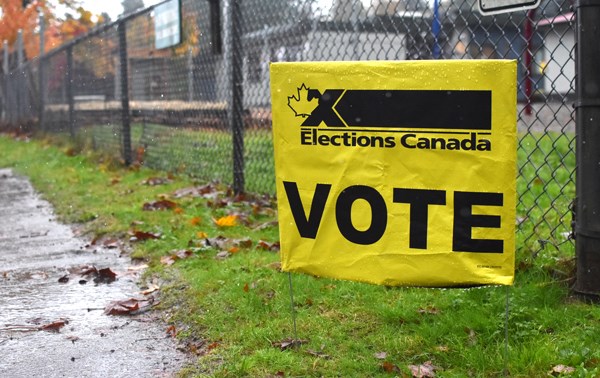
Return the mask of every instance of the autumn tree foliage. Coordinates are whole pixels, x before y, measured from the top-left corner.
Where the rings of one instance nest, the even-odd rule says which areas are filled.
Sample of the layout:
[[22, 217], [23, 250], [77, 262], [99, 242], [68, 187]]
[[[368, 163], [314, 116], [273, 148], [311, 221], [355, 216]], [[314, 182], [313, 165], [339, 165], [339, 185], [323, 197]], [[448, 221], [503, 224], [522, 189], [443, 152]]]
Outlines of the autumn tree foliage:
[[[15, 51], [18, 29], [23, 30], [24, 49], [28, 60], [39, 56], [40, 50], [40, 41], [39, 12], [43, 12], [45, 23], [45, 52], [49, 51], [69, 40], [86, 33], [98, 23], [104, 22], [102, 17], [97, 17], [80, 6], [78, 0], [31, 0], [24, 8], [22, 0], [0, 0], [0, 41], [6, 41], [11, 51]], [[58, 14], [57, 9], [66, 10], [65, 14]]]

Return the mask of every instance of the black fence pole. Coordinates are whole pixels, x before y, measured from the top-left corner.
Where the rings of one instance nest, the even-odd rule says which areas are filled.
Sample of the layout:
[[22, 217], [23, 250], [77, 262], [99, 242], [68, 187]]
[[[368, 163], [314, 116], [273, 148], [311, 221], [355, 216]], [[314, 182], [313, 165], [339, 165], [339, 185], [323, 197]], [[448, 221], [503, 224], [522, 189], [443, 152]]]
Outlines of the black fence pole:
[[40, 43], [39, 64], [38, 68], [39, 90], [39, 113], [38, 118], [39, 128], [43, 131], [45, 131], [45, 120], [44, 116], [45, 110], [45, 98], [46, 94], [45, 77], [45, 66], [46, 60], [44, 56], [45, 52], [45, 25], [44, 16], [41, 11], [39, 17], [40, 39]]
[[131, 165], [132, 160], [130, 116], [129, 97], [128, 74], [128, 61], [127, 46], [126, 23], [125, 21], [118, 23], [119, 47], [120, 64], [121, 92], [122, 116], [122, 133], [123, 155], [125, 165]]
[[231, 42], [230, 48], [231, 64], [231, 102], [229, 112], [229, 121], [232, 130], [233, 152], [233, 189], [235, 193], [240, 193], [244, 192], [245, 181], [244, 174], [244, 130], [243, 107], [243, 62], [242, 33], [241, 24], [242, 26], [241, 0], [230, 0], [230, 28], [231, 34], [230, 38]]
[[576, 253], [577, 267], [575, 291], [585, 295], [600, 295], [600, 289], [600, 71], [597, 66], [600, 61], [600, 6], [600, 0], [575, 0], [577, 44], [576, 59], [576, 122], [577, 144], [576, 149], [577, 163], [575, 220]]
[[75, 138], [75, 120], [74, 105], [73, 82], [73, 50], [72, 46], [69, 46], [66, 51], [66, 70], [65, 74], [66, 88], [66, 94], [68, 105], [68, 117], [69, 131], [71, 138]]

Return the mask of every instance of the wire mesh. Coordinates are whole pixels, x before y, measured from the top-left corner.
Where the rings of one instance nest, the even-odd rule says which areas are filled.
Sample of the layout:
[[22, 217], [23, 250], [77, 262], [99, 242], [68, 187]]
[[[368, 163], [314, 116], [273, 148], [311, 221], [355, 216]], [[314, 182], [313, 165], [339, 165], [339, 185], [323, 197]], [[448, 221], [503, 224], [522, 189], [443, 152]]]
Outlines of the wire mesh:
[[[245, 191], [274, 194], [275, 188], [269, 90], [269, 63], [280, 61], [464, 59], [514, 59], [518, 61], [518, 246], [536, 253], [550, 248], [572, 250], [570, 205], [574, 197], [575, 133], [573, 108], [575, 66], [574, 62], [575, 24], [569, 1], [544, 0], [538, 9], [491, 16], [480, 16], [475, 0], [335, 0], [330, 2], [313, 0], [282, 1], [278, 0], [219, 0], [204, 1], [182, 0], [182, 43], [168, 48], [157, 48], [154, 27], [156, 10], [152, 8], [119, 19], [113, 24], [60, 48], [44, 58], [45, 81], [41, 95], [35, 67], [40, 61], [29, 62], [29, 69], [18, 68], [4, 75], [3, 114], [20, 114], [12, 119], [38, 115], [36, 104], [44, 103], [44, 127], [47, 131], [72, 134], [75, 138], [90, 141], [93, 147], [114, 153], [124, 159], [130, 153], [133, 162], [173, 172], [184, 172], [205, 180], [217, 180], [232, 185], [239, 174]], [[118, 33], [118, 25], [125, 25], [127, 49], [123, 52]], [[25, 81], [30, 94], [25, 100], [15, 88]], [[127, 78], [122, 77], [122, 62], [127, 65]], [[132, 141], [123, 150], [126, 136]], [[124, 116], [124, 100], [130, 111]]]

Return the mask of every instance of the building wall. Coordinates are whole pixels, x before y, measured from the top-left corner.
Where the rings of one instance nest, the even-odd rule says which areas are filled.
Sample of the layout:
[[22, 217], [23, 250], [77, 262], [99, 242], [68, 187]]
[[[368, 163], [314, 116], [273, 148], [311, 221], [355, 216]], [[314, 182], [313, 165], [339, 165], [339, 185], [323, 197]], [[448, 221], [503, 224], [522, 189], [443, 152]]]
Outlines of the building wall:
[[546, 64], [544, 71], [545, 77], [544, 88], [546, 95], [557, 94], [563, 95], [574, 92], [575, 66], [574, 60], [575, 48], [575, 36], [573, 30], [567, 25], [554, 25], [553, 30], [547, 33], [544, 40], [544, 57]]

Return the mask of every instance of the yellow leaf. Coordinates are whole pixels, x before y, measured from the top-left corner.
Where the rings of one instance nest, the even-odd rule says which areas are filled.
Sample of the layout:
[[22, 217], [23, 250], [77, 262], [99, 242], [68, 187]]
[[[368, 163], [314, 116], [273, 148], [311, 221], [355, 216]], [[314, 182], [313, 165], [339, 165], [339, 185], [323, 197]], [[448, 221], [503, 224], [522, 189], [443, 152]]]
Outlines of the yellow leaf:
[[201, 239], [209, 237], [208, 236], [208, 234], [204, 232], [200, 231], [196, 233], [196, 236]]
[[223, 217], [216, 219], [213, 218], [214, 223], [219, 227], [229, 227], [234, 226], [237, 224], [237, 220], [238, 216], [236, 215], [228, 215]]

